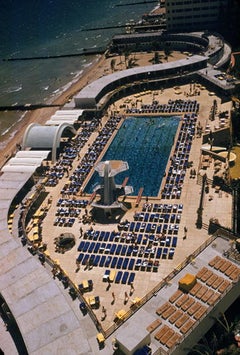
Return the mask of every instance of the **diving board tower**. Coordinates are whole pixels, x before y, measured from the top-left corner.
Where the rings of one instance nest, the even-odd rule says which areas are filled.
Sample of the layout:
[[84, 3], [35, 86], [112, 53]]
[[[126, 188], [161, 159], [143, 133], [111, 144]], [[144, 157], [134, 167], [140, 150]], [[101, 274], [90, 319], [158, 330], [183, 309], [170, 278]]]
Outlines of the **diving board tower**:
[[111, 209], [121, 209], [125, 211], [127, 210], [123, 203], [118, 201], [118, 197], [129, 194], [133, 192], [132, 186], [125, 186], [125, 184], [119, 185], [115, 183], [114, 177], [118, 174], [129, 169], [128, 163], [120, 160], [111, 160], [109, 161], [102, 161], [98, 163], [95, 167], [95, 171], [97, 171], [99, 175], [102, 179], [102, 184], [97, 185], [94, 190], [94, 192], [100, 195], [100, 200], [95, 202], [95, 201], [91, 203], [91, 206], [95, 208], [103, 209], [105, 214], [111, 215]]

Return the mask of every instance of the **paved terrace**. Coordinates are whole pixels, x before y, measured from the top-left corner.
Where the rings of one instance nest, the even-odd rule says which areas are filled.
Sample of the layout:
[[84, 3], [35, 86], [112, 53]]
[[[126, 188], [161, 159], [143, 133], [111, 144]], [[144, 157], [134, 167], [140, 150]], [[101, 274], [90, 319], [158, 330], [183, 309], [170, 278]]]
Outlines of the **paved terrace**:
[[[4, 238], [1, 250], [2, 254], [1, 265], [2, 293], [15, 317], [22, 333], [29, 352], [38, 354], [55, 351], [63, 354], [70, 349], [72, 354], [99, 353], [96, 338], [97, 329], [88, 314], [85, 318], [79, 310], [79, 302], [71, 300], [68, 292], [58, 280], [53, 280], [50, 268], [42, 266], [37, 257], [32, 256], [21, 244], [18, 238], [13, 238], [17, 230], [16, 222], [20, 210], [16, 210], [13, 220], [13, 237], [4, 226]], [[84, 279], [93, 281], [93, 291], [85, 294], [86, 299], [93, 295], [100, 297], [101, 307], [94, 312], [105, 332], [114, 324], [115, 313], [121, 309], [129, 310], [132, 304], [131, 299], [136, 297], [142, 298], [151, 291], [176, 268], [186, 260], [197, 248], [208, 240], [209, 236], [206, 229], [196, 229], [196, 213], [199, 203], [201, 188], [196, 179], [191, 176], [190, 169], [187, 169], [180, 199], [163, 200], [159, 197], [148, 200], [148, 204], [182, 205], [181, 217], [178, 225], [177, 242], [173, 258], [160, 259], [158, 271], [135, 270], [134, 290], [127, 284], [113, 282], [109, 287], [103, 280], [106, 268], [97, 266], [89, 269], [82, 264], [77, 272], [76, 259], [79, 255], [77, 248], [82, 240], [77, 241], [80, 236], [80, 226], [85, 233], [91, 226], [94, 230], [109, 232], [117, 231], [117, 224], [83, 224], [81, 219], [75, 221], [72, 226], [54, 226], [54, 221], [56, 217], [57, 205], [63, 187], [69, 180], [67, 173], [55, 187], [46, 187], [46, 191], [51, 198], [42, 226], [42, 241], [47, 244], [47, 254], [53, 260], [57, 260], [70, 279], [78, 286]], [[232, 198], [230, 194], [226, 193], [219, 194], [210, 188], [213, 199], [204, 198], [204, 208], [203, 223], [208, 224], [210, 217], [218, 218], [223, 226], [231, 227], [232, 209]], [[213, 98], [217, 100], [220, 110], [230, 109], [229, 103], [222, 104], [220, 98], [209, 96], [205, 88], [197, 98], [200, 103], [200, 110], [198, 119], [203, 128], [209, 113]], [[74, 234], [77, 240], [75, 247], [64, 254], [60, 253], [55, 250], [54, 238], [65, 232], [70, 232]], [[194, 136], [189, 158], [198, 173], [200, 165], [202, 138]], [[123, 218], [133, 222], [136, 213], [142, 213], [146, 202], [143, 194], [139, 206], [135, 207], [136, 197], [131, 197], [126, 201], [131, 203], [132, 207]], [[189, 85], [180, 88], [181, 94], [175, 93], [173, 89], [167, 89], [162, 93], [158, 93], [160, 102], [165, 102], [169, 99], [184, 97], [184, 92], [189, 91]], [[148, 309], [149, 316], [146, 326], [155, 318], [156, 309], [164, 300], [158, 303], [154, 303], [155, 297], [145, 305]], [[81, 158], [98, 135], [95, 130], [81, 150]], [[111, 336], [106, 342], [106, 347], [101, 352], [108, 354], [112, 353]], [[134, 325], [139, 323], [145, 308], [141, 308], [130, 320], [140, 317]], [[123, 101], [119, 101], [111, 108], [120, 112]], [[102, 320], [102, 305], [107, 309], [107, 316]], [[152, 94], [148, 94], [143, 99], [147, 103], [151, 102]], [[76, 195], [76, 199], [90, 200], [90, 196], [82, 196]], [[72, 167], [73, 171], [79, 163], [79, 158], [73, 161]], [[186, 239], [184, 239], [184, 225], [188, 229]], [[107, 116], [102, 119], [102, 126], [107, 122]], [[153, 339], [155, 350], [160, 345]], [[87, 213], [90, 214], [90, 207], [86, 205]], [[117, 296], [113, 302], [112, 291]], [[175, 286], [171, 286], [171, 292], [175, 290]], [[216, 249], [209, 248], [214, 254]], [[126, 291], [128, 295], [127, 301], [125, 297]], [[199, 268], [203, 265], [200, 261]], [[8, 214], [6, 209], [4, 215]], [[82, 211], [81, 216], [86, 213]]]

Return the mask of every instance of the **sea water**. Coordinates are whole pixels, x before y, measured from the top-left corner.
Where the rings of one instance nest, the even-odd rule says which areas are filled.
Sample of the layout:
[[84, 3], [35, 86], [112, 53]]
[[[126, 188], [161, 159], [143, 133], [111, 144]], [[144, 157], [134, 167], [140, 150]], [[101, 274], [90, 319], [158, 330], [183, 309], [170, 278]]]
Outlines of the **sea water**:
[[[166, 167], [179, 123], [179, 116], [161, 116], [157, 117], [130, 117], [125, 119], [123, 123], [102, 159], [102, 161], [113, 160], [120, 160], [127, 161], [130, 169], [117, 175], [114, 182], [121, 184], [125, 177], [129, 177], [128, 184], [133, 187], [133, 195], [137, 195], [140, 188], [144, 188], [143, 194], [147, 196], [157, 196], [160, 188], [161, 182], [166, 170]], [[92, 193], [94, 189], [97, 185], [103, 183], [97, 172], [95, 172], [86, 187], [85, 192]]]
[[[73, 57], [52, 59], [24, 61], [4, 61], [4, 59], [11, 58], [71, 54], [81, 52], [83, 48], [106, 47], [114, 34], [123, 33], [124, 29], [116, 29], [85, 31], [90, 28], [124, 25], [132, 19], [136, 21], [140, 20], [143, 14], [152, 10], [153, 4], [142, 4], [127, 6], [116, 6], [128, 2], [121, 0], [38, 0], [33, 1], [25, 0], [9, 0], [2, 2], [0, 14], [0, 106], [31, 103], [50, 102], [64, 89], [68, 83], [79, 78], [86, 67], [96, 60], [96, 56], [84, 57]], [[10, 132], [14, 135], [15, 123], [25, 118], [23, 112], [0, 112], [0, 149], [5, 144], [6, 134]]]

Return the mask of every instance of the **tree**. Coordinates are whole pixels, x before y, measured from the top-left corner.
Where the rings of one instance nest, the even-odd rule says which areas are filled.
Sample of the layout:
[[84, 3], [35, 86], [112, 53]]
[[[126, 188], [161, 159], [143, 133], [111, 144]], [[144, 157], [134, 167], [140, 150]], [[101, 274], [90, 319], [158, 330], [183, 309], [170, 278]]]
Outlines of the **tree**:
[[128, 66], [128, 59], [130, 55], [131, 52], [130, 51], [128, 48], [125, 48], [124, 52], [125, 64], [126, 69]]
[[111, 64], [110, 62], [112, 72], [116, 71], [115, 70], [116, 59], [113, 58], [111, 61]]
[[172, 51], [170, 49], [170, 43], [167, 43], [167, 41], [164, 45], [164, 52], [166, 61], [168, 61], [168, 57], [171, 55]]
[[160, 63], [160, 59], [159, 52], [155, 52], [154, 55], [154, 64], [159, 64]]

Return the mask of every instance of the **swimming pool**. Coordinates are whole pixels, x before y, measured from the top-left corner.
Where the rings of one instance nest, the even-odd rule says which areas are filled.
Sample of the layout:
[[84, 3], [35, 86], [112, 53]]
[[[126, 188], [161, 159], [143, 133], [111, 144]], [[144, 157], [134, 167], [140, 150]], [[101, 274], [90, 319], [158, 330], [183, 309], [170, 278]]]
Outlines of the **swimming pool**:
[[[127, 161], [129, 166], [128, 170], [117, 175], [115, 179], [116, 183], [121, 184], [127, 175], [129, 178], [128, 184], [132, 186], [134, 190], [133, 195], [137, 195], [140, 188], [144, 187], [143, 195], [150, 196], [157, 196], [159, 191], [160, 185], [166, 169], [166, 166], [179, 123], [179, 116], [171, 116], [147, 117], [130, 117], [125, 119], [101, 161], [112, 160], [120, 160]], [[100, 183], [100, 176], [95, 172], [89, 181], [84, 191], [91, 194], [95, 186]]]

